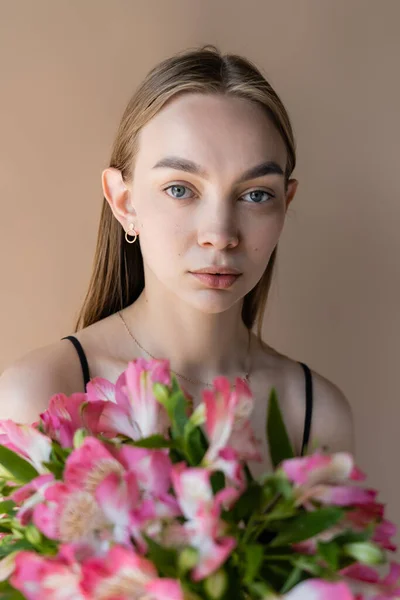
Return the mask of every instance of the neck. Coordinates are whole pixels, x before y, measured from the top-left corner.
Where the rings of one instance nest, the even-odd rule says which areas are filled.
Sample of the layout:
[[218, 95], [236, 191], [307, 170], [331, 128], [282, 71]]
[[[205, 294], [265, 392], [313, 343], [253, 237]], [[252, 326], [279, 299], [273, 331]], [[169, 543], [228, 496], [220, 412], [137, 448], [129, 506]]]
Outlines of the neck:
[[176, 301], [176, 297], [169, 299], [164, 294], [162, 304], [143, 290], [141, 296], [131, 305], [123, 310], [123, 317], [129, 329], [145, 352], [139, 348], [142, 355], [147, 358], [146, 352], [158, 358], [168, 358], [173, 371], [193, 380], [210, 384], [217, 375], [224, 375], [233, 382], [236, 377], [244, 377], [250, 365], [248, 349], [249, 341], [249, 333], [241, 318], [241, 303], [222, 313], [214, 314], [205, 314], [187, 305], [183, 305]]

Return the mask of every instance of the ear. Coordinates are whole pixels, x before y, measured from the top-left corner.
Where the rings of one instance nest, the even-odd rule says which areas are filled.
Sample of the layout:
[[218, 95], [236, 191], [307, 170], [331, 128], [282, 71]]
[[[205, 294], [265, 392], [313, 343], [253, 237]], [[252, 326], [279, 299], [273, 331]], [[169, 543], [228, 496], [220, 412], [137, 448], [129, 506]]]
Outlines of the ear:
[[109, 167], [102, 172], [102, 184], [104, 196], [109, 204], [112, 211], [115, 217], [126, 231], [128, 230], [130, 224], [136, 216], [136, 212], [133, 206], [131, 196], [131, 191], [124, 182], [121, 171], [115, 168]]
[[294, 179], [289, 179], [288, 182], [288, 188], [286, 194], [285, 203], [286, 201], [286, 210], [287, 210], [295, 195], [299, 183], [298, 180]]

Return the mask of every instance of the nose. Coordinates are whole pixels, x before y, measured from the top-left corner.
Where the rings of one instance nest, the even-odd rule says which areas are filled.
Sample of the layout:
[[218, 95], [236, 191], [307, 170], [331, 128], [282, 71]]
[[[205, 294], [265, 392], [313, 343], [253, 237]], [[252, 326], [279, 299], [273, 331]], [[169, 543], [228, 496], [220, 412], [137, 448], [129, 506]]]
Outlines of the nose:
[[233, 214], [232, 207], [222, 207], [212, 209], [208, 208], [198, 228], [198, 244], [203, 247], [212, 247], [218, 250], [234, 248], [239, 244], [239, 233], [236, 220]]

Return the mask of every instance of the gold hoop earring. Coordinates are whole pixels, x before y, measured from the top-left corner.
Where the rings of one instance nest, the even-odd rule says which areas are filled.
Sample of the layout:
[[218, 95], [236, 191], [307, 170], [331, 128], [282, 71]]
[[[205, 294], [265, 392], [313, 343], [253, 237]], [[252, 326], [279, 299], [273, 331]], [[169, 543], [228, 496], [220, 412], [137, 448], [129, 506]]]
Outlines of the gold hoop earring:
[[[135, 231], [133, 223], [130, 223], [129, 228], [129, 230], [134, 230], [132, 231], [126, 231], [125, 234], [125, 239], [127, 242], [128, 243], [132, 244], [136, 242], [138, 236], [137, 235], [136, 231]], [[128, 239], [128, 237], [129, 235], [134, 236], [134, 239]]]

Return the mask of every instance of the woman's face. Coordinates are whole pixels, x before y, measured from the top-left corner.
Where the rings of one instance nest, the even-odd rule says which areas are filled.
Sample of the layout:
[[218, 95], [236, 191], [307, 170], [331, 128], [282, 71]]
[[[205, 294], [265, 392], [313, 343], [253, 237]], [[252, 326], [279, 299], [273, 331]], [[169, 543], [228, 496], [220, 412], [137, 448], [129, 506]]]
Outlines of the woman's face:
[[[141, 130], [130, 191], [130, 198], [134, 211], [132, 220], [139, 235], [144, 264], [146, 284], [161, 286], [205, 313], [216, 313], [224, 311], [240, 301], [257, 284], [264, 272], [283, 228], [286, 210], [296, 190], [297, 181], [291, 180], [285, 196], [283, 175], [286, 163], [286, 150], [281, 137], [261, 108], [247, 100], [219, 95], [185, 94], [172, 100]], [[198, 278], [192, 272], [212, 266], [233, 269], [241, 274], [232, 283], [226, 278]]]

